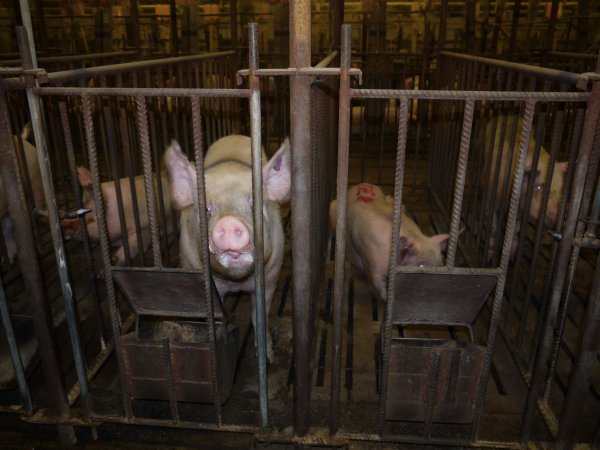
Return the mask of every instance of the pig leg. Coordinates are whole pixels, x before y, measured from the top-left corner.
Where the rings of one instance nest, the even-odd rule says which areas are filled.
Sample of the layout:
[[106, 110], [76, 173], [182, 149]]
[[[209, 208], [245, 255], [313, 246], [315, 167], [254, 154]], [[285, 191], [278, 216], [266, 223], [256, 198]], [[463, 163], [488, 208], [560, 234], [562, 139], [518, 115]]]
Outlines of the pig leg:
[[[138, 255], [139, 251], [138, 240], [136, 231], [132, 231], [127, 234], [127, 243], [129, 247], [130, 255], [132, 260]], [[119, 246], [112, 257], [112, 264], [119, 266], [124, 266], [126, 262], [124, 243], [120, 246]], [[142, 233], [143, 253], [149, 248], [150, 244], [150, 235], [149, 230], [142, 229]]]

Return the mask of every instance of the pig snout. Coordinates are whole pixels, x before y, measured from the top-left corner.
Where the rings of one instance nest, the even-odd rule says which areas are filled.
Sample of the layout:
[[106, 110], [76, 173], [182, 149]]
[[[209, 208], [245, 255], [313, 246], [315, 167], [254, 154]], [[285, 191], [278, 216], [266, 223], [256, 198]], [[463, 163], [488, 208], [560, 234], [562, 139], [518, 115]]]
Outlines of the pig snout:
[[223, 252], [226, 251], [240, 252], [249, 244], [250, 238], [247, 227], [238, 219], [232, 216], [225, 216], [218, 220], [213, 229], [212, 234], [212, 239], [217, 251]]

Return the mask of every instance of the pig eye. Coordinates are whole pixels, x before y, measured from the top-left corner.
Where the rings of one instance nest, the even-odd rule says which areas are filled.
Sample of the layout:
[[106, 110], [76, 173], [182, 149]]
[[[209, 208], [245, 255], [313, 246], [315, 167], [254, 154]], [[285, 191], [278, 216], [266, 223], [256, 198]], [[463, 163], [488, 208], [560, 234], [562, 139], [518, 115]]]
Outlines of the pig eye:
[[211, 202], [207, 202], [206, 204], [206, 208], [208, 216], [211, 217], [213, 212], [213, 207]]
[[538, 192], [542, 191], [544, 185], [542, 184], [536, 184], [534, 187], [535, 191], [539, 191]]

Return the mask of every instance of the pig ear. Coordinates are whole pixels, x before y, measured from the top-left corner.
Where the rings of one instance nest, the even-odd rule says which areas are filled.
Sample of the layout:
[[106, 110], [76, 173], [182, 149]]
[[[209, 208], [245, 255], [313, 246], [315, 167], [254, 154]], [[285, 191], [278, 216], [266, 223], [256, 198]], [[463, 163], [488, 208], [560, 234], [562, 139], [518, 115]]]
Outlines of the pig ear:
[[408, 259], [414, 256], [414, 250], [413, 243], [406, 237], [403, 236], [399, 238], [397, 255], [396, 262], [399, 265], [405, 265]]
[[174, 206], [178, 209], [182, 209], [192, 205], [194, 196], [196, 191], [196, 170], [188, 163], [188, 159], [183, 153], [177, 141], [172, 140], [171, 144], [165, 153], [164, 160], [166, 166], [169, 174], [169, 182], [171, 193], [171, 199]]
[[273, 201], [282, 202], [289, 200], [291, 187], [291, 162], [289, 138], [286, 138], [279, 149], [263, 169], [263, 180], [264, 190], [266, 198]]
[[430, 241], [439, 246], [442, 253], [446, 252], [448, 244], [449, 235], [447, 234], [440, 234], [429, 237]]
[[85, 189], [88, 190], [92, 189], [92, 175], [90, 171], [86, 167], [82, 166], [77, 166], [77, 174], [80, 185]]

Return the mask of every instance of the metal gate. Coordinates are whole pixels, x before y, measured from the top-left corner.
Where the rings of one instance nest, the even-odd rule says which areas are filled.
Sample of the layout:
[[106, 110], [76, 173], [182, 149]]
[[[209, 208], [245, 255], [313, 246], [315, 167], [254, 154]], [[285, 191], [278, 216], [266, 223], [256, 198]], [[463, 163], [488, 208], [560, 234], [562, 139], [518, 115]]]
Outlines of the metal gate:
[[[48, 171], [45, 183], [53, 245], [58, 266], [77, 379], [65, 379], [60, 363], [50, 360], [43, 362], [56, 379], [46, 381], [57, 397], [25, 420], [60, 424], [66, 442], [72, 425], [93, 427], [105, 422], [253, 433], [268, 442], [293, 442], [309, 445], [319, 435], [322, 445], [344, 445], [349, 441], [411, 442], [435, 445], [510, 446], [542, 439], [527, 434], [537, 409], [548, 423], [550, 438], [567, 444], [580, 440], [573, 435], [576, 406], [584, 400], [590, 367], [597, 365], [595, 268], [580, 337], [582, 351], [574, 351], [572, 376], [563, 402], [555, 412], [549, 406], [564, 333], [569, 304], [560, 294], [571, 290], [583, 254], [597, 251], [594, 230], [598, 212], [593, 203], [598, 158], [593, 138], [597, 127], [597, 87], [577, 93], [564, 88], [523, 91], [524, 78], [507, 81], [511, 75], [494, 73], [482, 60], [439, 77], [448, 83], [436, 90], [358, 89], [351, 84], [360, 71], [350, 67], [350, 29], [344, 28], [340, 68], [329, 68], [336, 54], [314, 68], [258, 69], [257, 30], [251, 26], [249, 69], [236, 75], [249, 78], [248, 90], [223, 84], [225, 67], [213, 62], [196, 66], [205, 57], [178, 58], [152, 66], [132, 65], [50, 76], [55, 87], [37, 86], [34, 77], [45, 75], [31, 65], [24, 70], [32, 111], [36, 144], [44, 156], [50, 147], [67, 149], [50, 155], [54, 176]], [[292, 226], [313, 239], [291, 243], [295, 264], [311, 268], [304, 274], [306, 298], [293, 300], [304, 309], [290, 318], [295, 333], [309, 331], [302, 339], [293, 334], [293, 347], [302, 351], [284, 370], [266, 367], [264, 314], [258, 314], [258, 359], [248, 373], [257, 387], [252, 393], [227, 389], [234, 365], [231, 349], [250, 332], [231, 327], [229, 306], [214, 300], [210, 272], [175, 270], [177, 241], [167, 238], [170, 218], [161, 199], [160, 154], [173, 135], [195, 160], [197, 173], [202, 174], [203, 148], [218, 137], [239, 129], [239, 116], [249, 115], [255, 161], [259, 161], [261, 118], [259, 77], [315, 77], [310, 83], [311, 153], [297, 177], [305, 182], [308, 212], [296, 205]], [[370, 326], [374, 370], [364, 378], [378, 390], [365, 403], [340, 398], [343, 386], [352, 391], [352, 324], [354, 285], [345, 281], [346, 212], [352, 100], [385, 99], [396, 110], [397, 130], [390, 159], [394, 202], [389, 281], [381, 327]], [[543, 222], [539, 221], [530, 247], [525, 246], [532, 221], [521, 214], [529, 210], [535, 183], [523, 183], [530, 141], [543, 142], [546, 116], [559, 131], [565, 123], [576, 123], [568, 137], [556, 131], [549, 142], [554, 162], [561, 140], [571, 144], [568, 180], [561, 216], [565, 219], [549, 266], [548, 305], [536, 305], [537, 328], [525, 351], [525, 331], [512, 343], [513, 315], [518, 309], [525, 320], [531, 296], [507, 296], [521, 257], [540, 258]], [[437, 268], [395, 266], [402, 207], [410, 192], [407, 183], [411, 102], [419, 101], [423, 141], [428, 144], [430, 194], [437, 207], [436, 220], [450, 234], [445, 266]], [[135, 241], [123, 243], [125, 265], [140, 268], [124, 270], [113, 265], [111, 243], [102, 231], [95, 246], [85, 236], [75, 259], [72, 243], [62, 243], [59, 203], [84, 225], [85, 217], [76, 176], [78, 163], [89, 165], [91, 181], [87, 188], [95, 201], [100, 231], [107, 228], [101, 179], [114, 180], [117, 215], [124, 216], [120, 178], [132, 184], [140, 171], [149, 223], [146, 231], [136, 222]], [[505, 335], [528, 384], [528, 399], [517, 422], [524, 430], [504, 441], [484, 437], [487, 380], [494, 377], [493, 361], [498, 329]], [[481, 149], [494, 147], [485, 134], [488, 121], [493, 129], [503, 129], [499, 139], [513, 140], [515, 172], [506, 178], [502, 196], [496, 197], [482, 179], [491, 173]], [[165, 316], [205, 323], [192, 331], [196, 341], [183, 344], [149, 335], [143, 320]], [[337, 217], [334, 264], [327, 262], [327, 211], [333, 185], [334, 139], [338, 138]], [[202, 297], [181, 295], [181, 302], [167, 306], [146, 303], [140, 292], [159, 288], [204, 293], [202, 307], [189, 306]], [[82, 287], [71, 281], [68, 269], [86, 268], [89, 303], [76, 305]], [[288, 314], [287, 290], [294, 279], [282, 278], [278, 314]], [[24, 374], [17, 364], [24, 414], [32, 410]], [[18, 236], [24, 260], [35, 259], [34, 239]], [[339, 132], [319, 117], [334, 122], [337, 76], [339, 75]], [[119, 372], [117, 396], [106, 388], [102, 378]], [[294, 415], [270, 397], [279, 394], [289, 403], [294, 382]], [[472, 83], [501, 80], [501, 89], [476, 90]], [[283, 425], [294, 424], [297, 436], [274, 429], [272, 415]], [[435, 329], [427, 338], [413, 333], [416, 326]], [[248, 99], [243, 112], [233, 106], [235, 99]], [[13, 343], [6, 311], [2, 309], [9, 343]], [[32, 268], [32, 287], [44, 284]], [[186, 361], [199, 361], [185, 378]], [[39, 293], [40, 318], [48, 304]], [[51, 348], [40, 351], [45, 358], [57, 357]], [[81, 76], [80, 87], [68, 86], [74, 76]], [[204, 192], [200, 187], [198, 203], [205, 210]], [[334, 283], [326, 287], [327, 272], [334, 272]], [[589, 82], [594, 77], [576, 76], [573, 82]], [[39, 333], [52, 334], [51, 327], [42, 324]], [[321, 437], [322, 422], [333, 437]], [[8, 163], [3, 163], [3, 176], [10, 178]], [[322, 381], [311, 393], [313, 376]], [[333, 335], [329, 359], [324, 349]], [[524, 207], [518, 200], [524, 190], [527, 199]], [[2, 122], [8, 124], [8, 111], [2, 111]], [[208, 111], [219, 111], [219, 118], [210, 118]], [[93, 253], [100, 256], [101, 264], [94, 264]], [[47, 418], [46, 411], [53, 410], [57, 417]], [[592, 443], [597, 435], [580, 438]], [[95, 72], [94, 86], [86, 85]], [[323, 381], [330, 370], [330, 385]], [[342, 357], [347, 363], [342, 377]]]

